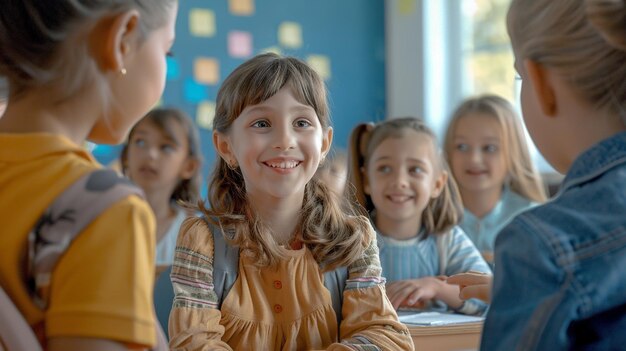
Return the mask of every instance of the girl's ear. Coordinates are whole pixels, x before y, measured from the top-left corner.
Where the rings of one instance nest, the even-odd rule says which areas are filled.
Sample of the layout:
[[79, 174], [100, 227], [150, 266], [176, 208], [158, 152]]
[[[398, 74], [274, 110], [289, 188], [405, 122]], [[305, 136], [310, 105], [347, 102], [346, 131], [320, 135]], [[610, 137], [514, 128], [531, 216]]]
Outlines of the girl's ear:
[[441, 194], [445, 187], [447, 183], [448, 179], [449, 176], [447, 171], [441, 171], [439, 176], [435, 179], [433, 188], [431, 194], [431, 198], [436, 198]]
[[89, 39], [90, 49], [101, 70], [106, 71], [121, 72], [125, 67], [125, 59], [129, 53], [133, 42], [137, 39], [139, 30], [139, 12], [136, 10], [129, 10], [114, 16], [101, 19], [97, 24], [90, 34]]
[[329, 127], [327, 131], [324, 134], [322, 142], [322, 148], [321, 153], [322, 159], [324, 159], [330, 150], [332, 144], [333, 136], [333, 128]]
[[528, 80], [531, 85], [542, 111], [545, 115], [550, 117], [554, 116], [557, 112], [556, 96], [554, 90], [554, 86], [546, 69], [542, 64], [532, 60], [526, 59], [524, 62], [524, 66], [527, 73]]
[[193, 157], [187, 157], [187, 158], [182, 165], [180, 172], [180, 178], [187, 180], [191, 179], [197, 172], [199, 168], [200, 164], [199, 160]]
[[237, 161], [230, 145], [230, 139], [228, 136], [217, 131], [213, 131], [213, 143], [215, 148], [222, 159], [229, 165]]

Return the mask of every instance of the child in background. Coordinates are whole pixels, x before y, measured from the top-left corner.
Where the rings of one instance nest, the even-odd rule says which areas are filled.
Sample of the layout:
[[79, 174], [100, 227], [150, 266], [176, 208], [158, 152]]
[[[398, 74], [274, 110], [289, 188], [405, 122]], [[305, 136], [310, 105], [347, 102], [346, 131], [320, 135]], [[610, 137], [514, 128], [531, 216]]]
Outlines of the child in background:
[[432, 131], [419, 120], [414, 118], [398, 118], [384, 121], [377, 124], [361, 124], [355, 127], [350, 138], [350, 180], [355, 187], [357, 200], [369, 214], [376, 228], [383, 274], [388, 281], [387, 293], [394, 307], [420, 307], [434, 299], [441, 301], [450, 309], [466, 314], [482, 314], [487, 305], [477, 300], [461, 301], [458, 286], [445, 283], [445, 276], [472, 270], [491, 273], [489, 268], [469, 239], [457, 225], [462, 213], [462, 206], [455, 183], [448, 175], [447, 165], [441, 154]]
[[[171, 277], [176, 295], [169, 322], [170, 346], [175, 349], [243, 350], [258, 346], [266, 350], [324, 349], [331, 350], [413, 350], [413, 344], [407, 328], [401, 323], [384, 293], [384, 281], [381, 277], [374, 232], [366, 217], [355, 215], [348, 201], [342, 201], [312, 178], [331, 146], [332, 134], [324, 85], [317, 73], [300, 60], [264, 53], [249, 60], [229, 75], [218, 92], [213, 141], [220, 157], [209, 186], [209, 208], [201, 207], [206, 217], [186, 219], [179, 235]], [[216, 293], [213, 286], [224, 282], [213, 280], [216, 269], [225, 265], [216, 259], [225, 255], [214, 251], [213, 235], [207, 222], [214, 228], [223, 228], [225, 242], [240, 249], [237, 279], [223, 300]], [[323, 283], [322, 273], [343, 266], [348, 268], [348, 279], [343, 293], [342, 318], [340, 325], [329, 294]]]
[[330, 152], [330, 155], [326, 161], [322, 163], [316, 174], [319, 180], [325, 184], [333, 191], [340, 196], [343, 196], [346, 185], [347, 177], [347, 155], [345, 150], [335, 150]]
[[532, 162], [525, 138], [522, 125], [511, 104], [503, 98], [493, 95], [484, 95], [466, 100], [456, 109], [451, 119], [444, 141], [446, 156], [459, 189], [465, 210], [460, 226], [472, 241], [488, 262], [493, 263], [493, 250], [497, 233], [517, 214], [547, 199], [541, 179]]
[[496, 271], [493, 283], [492, 303], [485, 322], [481, 344], [481, 350], [622, 350], [626, 344], [626, 295], [626, 275], [623, 268], [626, 264], [626, 30], [626, 2], [621, 0], [512, 0], [507, 20], [515, 58], [515, 67], [522, 79], [521, 100], [524, 120], [531, 137], [548, 162], [558, 171], [566, 175], [558, 194], [546, 204], [535, 207], [515, 217], [499, 234], [495, 245]]
[[151, 111], [132, 128], [121, 154], [121, 162], [125, 175], [142, 188], [156, 217], [157, 228], [156, 233], [156, 265], [157, 275], [173, 263], [175, 245], [180, 227], [188, 212], [179, 205], [191, 204], [195, 205], [198, 201], [201, 182], [200, 165], [202, 160], [198, 131], [189, 117], [181, 110], [169, 108], [158, 108]]
[[0, 221], [2, 225], [0, 265], [0, 283], [37, 334], [45, 350], [124, 350], [155, 345], [155, 329], [152, 300], [152, 287], [154, 279], [154, 217], [148, 203], [136, 196], [128, 196], [114, 204], [88, 225], [59, 260], [52, 272], [48, 295], [42, 297], [47, 303], [44, 311], [35, 302], [23, 277], [28, 236], [38, 220], [56, 197], [77, 180], [101, 167], [83, 147], [86, 140], [101, 143], [120, 143], [133, 125], [154, 105], [162, 93], [165, 82], [165, 57], [174, 40], [177, 4], [174, 0], [63, 1], [4, 1], [0, 16], [0, 75], [7, 78], [11, 102], [0, 121]]

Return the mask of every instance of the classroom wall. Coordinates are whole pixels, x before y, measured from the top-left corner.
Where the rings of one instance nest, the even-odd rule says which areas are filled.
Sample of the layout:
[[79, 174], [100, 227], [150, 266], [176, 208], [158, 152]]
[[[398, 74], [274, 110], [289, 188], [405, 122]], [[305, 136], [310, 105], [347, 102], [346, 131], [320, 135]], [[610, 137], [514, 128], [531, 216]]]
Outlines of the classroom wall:
[[[255, 54], [268, 51], [273, 51], [300, 58], [310, 63], [325, 79], [329, 92], [331, 116], [335, 130], [334, 145], [345, 148], [351, 128], [358, 122], [384, 119], [386, 109], [384, 0], [319, 0], [315, 1], [297, 0], [230, 0], [216, 1], [186, 0], [179, 2], [179, 14], [176, 27], [177, 37], [172, 50], [174, 57], [168, 57], [167, 83], [161, 103], [166, 106], [179, 107], [189, 114], [200, 127], [203, 150], [206, 161], [203, 168], [205, 179], [215, 160], [210, 127], [215, 105], [215, 98], [220, 84], [233, 69]], [[97, 159], [104, 164], [110, 164], [119, 154], [119, 147], [96, 146], [93, 151]]]

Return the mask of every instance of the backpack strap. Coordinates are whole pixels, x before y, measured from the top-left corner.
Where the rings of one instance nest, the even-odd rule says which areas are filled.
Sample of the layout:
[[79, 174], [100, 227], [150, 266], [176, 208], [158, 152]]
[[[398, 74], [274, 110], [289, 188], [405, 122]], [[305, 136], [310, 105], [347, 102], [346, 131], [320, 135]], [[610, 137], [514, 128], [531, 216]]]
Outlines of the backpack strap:
[[73, 241], [83, 230], [87, 226], [105, 210], [118, 201], [130, 195], [136, 195], [143, 197], [142, 191], [127, 179], [110, 169], [98, 169], [81, 177], [67, 188], [57, 197], [43, 214], [29, 234], [28, 238], [27, 269], [27, 285], [34, 303], [41, 309], [46, 309], [48, 302], [51, 275], [57, 263]]
[[337, 335], [340, 336], [340, 327], [342, 319], [343, 293], [345, 289], [346, 283], [348, 276], [348, 271], [347, 267], [343, 266], [331, 271], [324, 272], [324, 286], [330, 291], [332, 302], [332, 306], [336, 314], [338, 333]]
[[[223, 300], [226, 298], [238, 276], [239, 262], [239, 248], [228, 244], [224, 237], [223, 231], [215, 226], [205, 217], [203, 218], [208, 225], [213, 237], [214, 243], [213, 278], [214, 290], [218, 299], [217, 304], [220, 310]], [[343, 292], [345, 288], [348, 275], [348, 271], [347, 267], [340, 267], [334, 270], [324, 273], [324, 285], [329, 291], [331, 295], [333, 309], [336, 314], [338, 330], [342, 320]]]
[[214, 245], [213, 274], [213, 278], [214, 290], [218, 299], [216, 308], [221, 309], [222, 301], [226, 298], [238, 276], [239, 260], [239, 248], [226, 243], [224, 236], [223, 231], [215, 226], [205, 217], [202, 217], [208, 225], [213, 237]]

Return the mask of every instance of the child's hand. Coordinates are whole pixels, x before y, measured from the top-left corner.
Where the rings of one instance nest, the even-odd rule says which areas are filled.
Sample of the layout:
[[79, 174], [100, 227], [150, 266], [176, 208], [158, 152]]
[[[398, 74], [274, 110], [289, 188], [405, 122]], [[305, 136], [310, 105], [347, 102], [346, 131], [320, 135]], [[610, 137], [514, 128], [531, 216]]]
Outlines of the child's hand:
[[425, 277], [425, 278], [409, 280], [405, 280], [393, 282], [386, 285], [387, 294], [392, 304], [396, 310], [401, 306], [404, 307], [415, 307], [419, 308], [424, 307], [425, 302], [436, 297], [442, 284], [446, 284], [443, 280], [436, 277]]
[[492, 275], [481, 272], [469, 271], [470, 272], [457, 274], [450, 277], [446, 280], [450, 284], [459, 285], [461, 289], [459, 297], [464, 300], [471, 298], [476, 298], [490, 303], [491, 295]]

